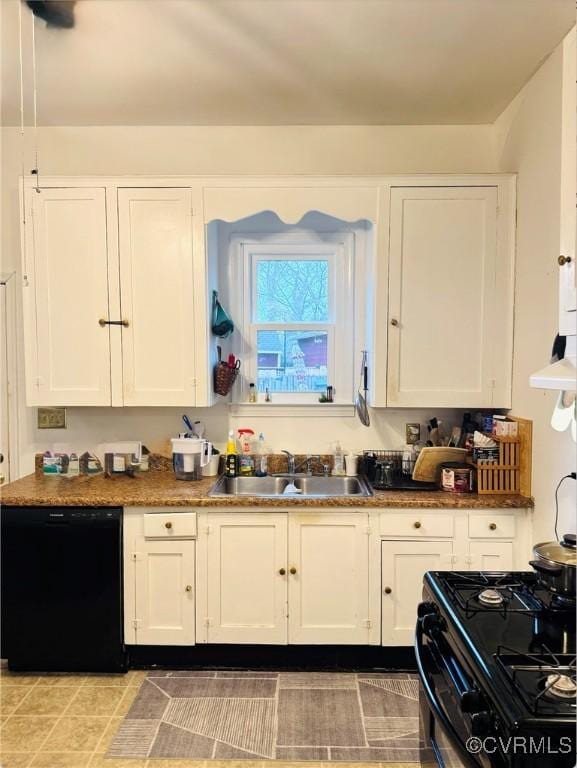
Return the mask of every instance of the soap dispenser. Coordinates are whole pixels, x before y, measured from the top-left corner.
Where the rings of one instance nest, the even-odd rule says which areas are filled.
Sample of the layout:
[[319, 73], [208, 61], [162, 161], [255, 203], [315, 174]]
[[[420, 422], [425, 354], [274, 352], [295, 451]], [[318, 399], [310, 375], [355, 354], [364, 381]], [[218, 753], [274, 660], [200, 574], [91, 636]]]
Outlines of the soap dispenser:
[[339, 441], [337, 441], [335, 445], [334, 456], [333, 475], [341, 476], [345, 474], [344, 457], [344, 453], [342, 449]]

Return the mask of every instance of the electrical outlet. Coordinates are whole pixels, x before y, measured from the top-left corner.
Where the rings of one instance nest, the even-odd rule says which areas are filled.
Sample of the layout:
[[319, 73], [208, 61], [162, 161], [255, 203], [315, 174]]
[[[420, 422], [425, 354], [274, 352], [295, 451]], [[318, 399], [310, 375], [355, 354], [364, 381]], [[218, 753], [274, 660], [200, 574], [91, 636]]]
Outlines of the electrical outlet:
[[421, 427], [419, 423], [406, 423], [405, 427], [406, 429], [406, 444], [412, 445], [420, 441], [421, 433]]
[[38, 429], [66, 429], [66, 408], [54, 407], [56, 408], [44, 408], [40, 407], [37, 412], [37, 423]]

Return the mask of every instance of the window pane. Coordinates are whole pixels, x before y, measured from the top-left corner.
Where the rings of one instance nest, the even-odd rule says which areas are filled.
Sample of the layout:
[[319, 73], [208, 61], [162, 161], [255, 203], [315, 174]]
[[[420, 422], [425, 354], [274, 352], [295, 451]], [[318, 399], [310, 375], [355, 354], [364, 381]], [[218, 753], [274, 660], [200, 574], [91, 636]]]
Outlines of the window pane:
[[267, 388], [272, 392], [320, 392], [325, 390], [328, 383], [327, 370], [327, 357], [328, 333], [303, 330], [301, 331], [257, 331], [257, 390], [264, 393]]
[[328, 293], [328, 260], [303, 260], [290, 259], [286, 260], [257, 260], [257, 269], [256, 282], [257, 289], [255, 322], [301, 322], [314, 321], [321, 322], [328, 321], [329, 306]]

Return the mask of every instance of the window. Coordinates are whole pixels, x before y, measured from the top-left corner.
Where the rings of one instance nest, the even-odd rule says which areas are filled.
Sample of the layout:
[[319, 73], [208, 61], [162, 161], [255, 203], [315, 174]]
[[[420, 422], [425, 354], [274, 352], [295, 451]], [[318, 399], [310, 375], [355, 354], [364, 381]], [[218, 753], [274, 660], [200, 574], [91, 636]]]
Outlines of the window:
[[354, 294], [352, 262], [351, 233], [300, 233], [278, 233], [254, 238], [240, 237], [234, 239], [232, 251], [235, 265], [231, 279], [242, 294], [239, 298], [240, 312], [236, 315], [242, 317], [242, 348], [237, 351], [243, 362], [244, 386], [235, 393], [241, 403], [246, 397], [248, 383], [255, 382], [259, 401], [263, 403], [267, 390], [274, 403], [317, 403], [329, 385], [333, 387], [335, 402], [350, 403], [353, 397], [353, 385], [351, 368], [354, 338]]

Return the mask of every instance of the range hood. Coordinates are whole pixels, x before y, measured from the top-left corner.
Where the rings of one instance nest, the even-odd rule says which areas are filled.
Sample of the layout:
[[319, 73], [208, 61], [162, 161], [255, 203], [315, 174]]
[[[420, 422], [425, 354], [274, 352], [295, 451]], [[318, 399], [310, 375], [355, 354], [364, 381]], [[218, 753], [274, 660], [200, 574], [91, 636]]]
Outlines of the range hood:
[[566, 343], [565, 356], [561, 359], [548, 365], [544, 368], [531, 375], [529, 381], [532, 388], [559, 390], [576, 392], [577, 388], [576, 379], [577, 372], [576, 363], [576, 336], [566, 337]]

